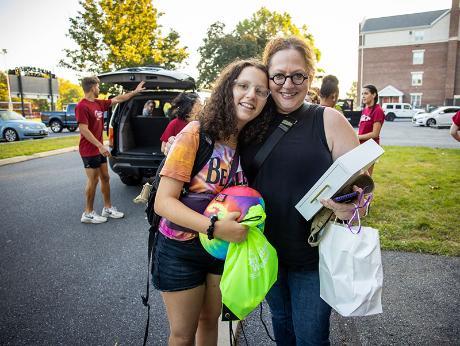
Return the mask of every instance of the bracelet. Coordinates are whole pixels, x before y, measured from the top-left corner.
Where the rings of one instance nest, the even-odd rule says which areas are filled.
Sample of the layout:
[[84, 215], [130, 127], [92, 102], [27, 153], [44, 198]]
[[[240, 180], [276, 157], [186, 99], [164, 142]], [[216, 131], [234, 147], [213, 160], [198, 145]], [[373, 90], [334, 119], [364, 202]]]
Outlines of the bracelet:
[[218, 217], [217, 215], [213, 215], [210, 217], [210, 221], [211, 223], [207, 230], [207, 236], [209, 240], [215, 239], [214, 238], [214, 236], [215, 224], [218, 219]]

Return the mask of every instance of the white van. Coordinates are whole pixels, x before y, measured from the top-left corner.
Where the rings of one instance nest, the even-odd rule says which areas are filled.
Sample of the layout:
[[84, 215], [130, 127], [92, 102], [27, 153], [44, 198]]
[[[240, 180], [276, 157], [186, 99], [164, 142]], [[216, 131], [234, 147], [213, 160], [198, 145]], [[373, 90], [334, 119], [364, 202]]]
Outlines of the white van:
[[416, 114], [420, 112], [421, 112], [421, 110], [415, 109], [413, 109], [411, 105], [407, 103], [383, 103], [382, 108], [385, 114], [385, 120], [390, 121], [394, 121], [394, 119], [399, 118], [411, 118]]

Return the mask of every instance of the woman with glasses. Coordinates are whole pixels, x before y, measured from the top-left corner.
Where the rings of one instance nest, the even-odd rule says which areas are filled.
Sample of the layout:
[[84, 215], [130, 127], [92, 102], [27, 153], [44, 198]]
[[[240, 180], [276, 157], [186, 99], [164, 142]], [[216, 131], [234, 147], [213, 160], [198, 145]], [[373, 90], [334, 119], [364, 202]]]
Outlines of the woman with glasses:
[[[263, 62], [267, 65], [269, 74], [269, 87], [276, 109], [276, 113], [264, 138], [268, 137], [278, 126], [284, 118], [288, 117], [297, 121], [281, 139], [271, 152], [258, 171], [251, 168], [256, 154], [263, 144], [252, 141], [246, 144], [241, 151], [243, 169], [251, 186], [261, 193], [266, 203], [266, 213], [265, 234], [270, 242], [277, 250], [279, 261], [278, 279], [267, 295], [266, 299], [271, 309], [274, 332], [278, 345], [316, 345], [329, 343], [329, 320], [331, 308], [320, 298], [318, 266], [318, 249], [307, 244], [312, 221], [307, 222], [295, 208], [296, 204], [317, 181], [338, 157], [351, 150], [359, 144], [357, 136], [344, 116], [334, 109], [304, 103], [314, 72], [314, 56], [310, 47], [304, 40], [296, 37], [272, 39], [265, 48]], [[338, 219], [347, 220], [352, 217], [354, 207], [350, 204], [335, 203], [331, 200], [323, 200], [323, 205], [333, 210]]]
[[[233, 159], [240, 160], [236, 154], [237, 143], [257, 140], [268, 126], [268, 113], [264, 111], [270, 92], [268, 88], [267, 71], [264, 65], [254, 60], [236, 61], [224, 69], [216, 82], [210, 98], [204, 107], [199, 117], [199, 121], [192, 121], [178, 134], [161, 171], [161, 179], [155, 202], [155, 212], [162, 217], [160, 223], [153, 256], [154, 267], [153, 276], [153, 285], [162, 292], [170, 327], [169, 345], [217, 345], [218, 318], [221, 310], [221, 296], [219, 284], [223, 270], [224, 262], [209, 255], [201, 245], [198, 236], [199, 232], [231, 242], [241, 242], [246, 238], [247, 228], [236, 221], [240, 213], [229, 213], [224, 219], [208, 218], [186, 206], [179, 199], [184, 183], [188, 183], [188, 191], [195, 193], [218, 194], [228, 182], [230, 169]], [[213, 152], [209, 161], [196, 176], [190, 176], [198, 148], [200, 131], [204, 132], [215, 141]], [[239, 163], [237, 173], [231, 183], [246, 182]]]

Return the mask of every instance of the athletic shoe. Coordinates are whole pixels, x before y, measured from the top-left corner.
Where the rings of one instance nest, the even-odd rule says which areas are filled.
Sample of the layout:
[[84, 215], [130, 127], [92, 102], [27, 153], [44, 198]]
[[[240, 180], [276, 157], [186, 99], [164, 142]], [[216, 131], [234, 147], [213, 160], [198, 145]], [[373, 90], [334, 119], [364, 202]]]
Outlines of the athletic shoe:
[[113, 207], [107, 208], [103, 207], [102, 213], [101, 213], [103, 217], [107, 217], [116, 218], [114, 219], [122, 218], [124, 217], [124, 213], [117, 211], [117, 208], [112, 206]]
[[139, 195], [133, 199], [134, 204], [135, 203], [138, 203], [147, 204], [148, 200], [148, 198], [152, 189], [152, 185], [148, 182], [144, 184], [142, 189]]
[[95, 211], [90, 212], [92, 213], [88, 213], [84, 212], [81, 217], [81, 222], [84, 223], [90, 223], [97, 224], [107, 222], [107, 218], [103, 216], [98, 215]]

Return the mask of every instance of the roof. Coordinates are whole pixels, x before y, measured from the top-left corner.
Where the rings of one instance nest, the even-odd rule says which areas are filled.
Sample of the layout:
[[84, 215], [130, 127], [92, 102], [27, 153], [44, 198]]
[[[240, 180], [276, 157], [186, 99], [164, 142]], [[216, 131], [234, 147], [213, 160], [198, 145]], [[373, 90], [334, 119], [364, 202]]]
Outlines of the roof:
[[384, 31], [399, 29], [420, 27], [431, 26], [435, 21], [439, 19], [450, 11], [448, 8], [444, 10], [440, 10], [418, 13], [408, 14], [378, 18], [374, 18], [366, 19], [363, 24], [361, 32]]
[[399, 96], [403, 96], [405, 94], [393, 86], [392, 85], [388, 85], [380, 91], [378, 93], [379, 97]]

